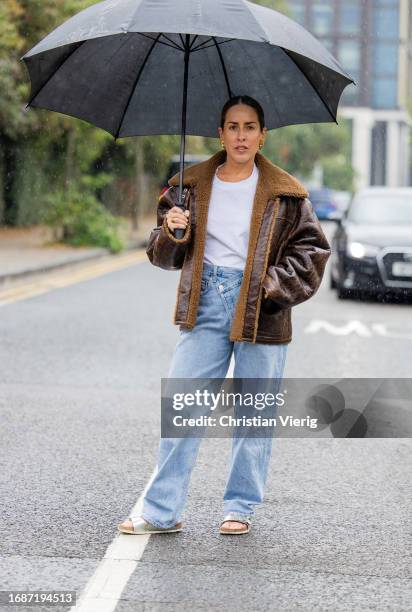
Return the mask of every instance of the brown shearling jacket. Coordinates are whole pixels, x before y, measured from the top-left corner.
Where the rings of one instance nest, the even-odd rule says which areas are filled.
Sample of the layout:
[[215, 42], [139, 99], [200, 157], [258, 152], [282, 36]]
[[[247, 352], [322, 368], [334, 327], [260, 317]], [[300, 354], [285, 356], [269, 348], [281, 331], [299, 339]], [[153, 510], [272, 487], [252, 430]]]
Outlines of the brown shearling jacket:
[[[230, 341], [272, 344], [289, 343], [292, 339], [291, 308], [312, 297], [320, 285], [331, 250], [305, 189], [295, 178], [274, 164], [261, 153], [257, 152], [255, 158], [259, 173], [252, 213], [247, 256], [243, 276], [230, 333]], [[166, 212], [178, 202], [179, 173], [169, 179], [169, 189], [159, 198], [157, 210], [157, 227], [151, 231], [146, 251], [151, 264], [167, 270], [181, 270], [176, 299], [173, 322], [182, 329], [191, 329], [195, 326], [200, 294], [208, 210], [213, 178], [217, 166], [226, 160], [226, 151], [222, 150], [203, 162], [185, 168], [183, 179], [186, 206], [190, 211], [189, 222], [181, 239], [176, 239], [166, 224]]]

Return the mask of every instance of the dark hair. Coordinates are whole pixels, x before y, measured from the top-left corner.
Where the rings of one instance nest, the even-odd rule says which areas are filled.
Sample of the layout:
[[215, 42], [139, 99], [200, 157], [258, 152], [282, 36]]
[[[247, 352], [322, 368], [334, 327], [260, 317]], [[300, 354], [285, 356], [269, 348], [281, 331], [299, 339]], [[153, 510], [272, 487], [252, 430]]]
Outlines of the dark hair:
[[222, 108], [221, 115], [220, 127], [223, 129], [227, 111], [233, 106], [237, 104], [245, 104], [253, 108], [257, 113], [260, 126], [261, 130], [265, 127], [265, 123], [264, 112], [262, 107], [258, 101], [251, 97], [247, 95], [240, 95], [229, 98]]

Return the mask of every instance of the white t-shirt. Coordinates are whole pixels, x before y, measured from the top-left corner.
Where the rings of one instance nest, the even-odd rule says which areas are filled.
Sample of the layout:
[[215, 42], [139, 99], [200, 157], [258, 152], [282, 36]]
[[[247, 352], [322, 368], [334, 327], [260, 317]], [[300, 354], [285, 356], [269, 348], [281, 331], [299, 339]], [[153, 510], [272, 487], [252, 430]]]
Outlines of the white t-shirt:
[[259, 174], [255, 163], [251, 175], [246, 179], [235, 182], [222, 181], [215, 172], [212, 184], [212, 188], [208, 214], [204, 260], [210, 264], [231, 267], [244, 270], [248, 246], [251, 217], [257, 183]]

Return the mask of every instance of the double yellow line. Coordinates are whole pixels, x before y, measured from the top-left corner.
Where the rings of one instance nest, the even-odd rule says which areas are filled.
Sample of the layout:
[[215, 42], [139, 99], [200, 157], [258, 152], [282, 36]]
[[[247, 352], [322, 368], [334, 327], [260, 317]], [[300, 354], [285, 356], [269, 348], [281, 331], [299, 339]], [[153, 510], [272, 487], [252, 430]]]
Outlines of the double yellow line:
[[94, 262], [90, 264], [85, 263], [80, 267], [72, 270], [63, 268], [56, 271], [44, 274], [44, 276], [35, 281], [26, 283], [7, 289], [2, 290], [0, 285], [0, 306], [23, 300], [67, 286], [92, 279], [114, 271], [140, 263], [144, 261], [148, 261], [146, 253], [144, 249], [140, 249], [123, 255], [113, 255], [109, 259], [102, 261]]

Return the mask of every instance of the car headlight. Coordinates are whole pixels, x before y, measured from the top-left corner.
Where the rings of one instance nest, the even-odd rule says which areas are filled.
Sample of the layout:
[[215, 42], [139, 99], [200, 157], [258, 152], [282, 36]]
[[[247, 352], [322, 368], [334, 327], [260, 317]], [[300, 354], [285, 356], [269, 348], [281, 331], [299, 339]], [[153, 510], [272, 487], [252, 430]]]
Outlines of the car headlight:
[[347, 246], [347, 254], [354, 258], [372, 257], [378, 255], [380, 248], [376, 246], [362, 243], [358, 242], [349, 242]]

